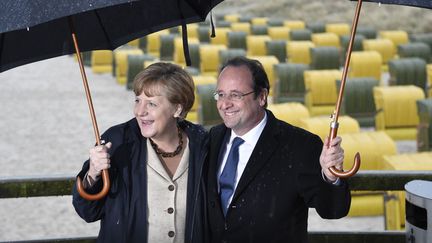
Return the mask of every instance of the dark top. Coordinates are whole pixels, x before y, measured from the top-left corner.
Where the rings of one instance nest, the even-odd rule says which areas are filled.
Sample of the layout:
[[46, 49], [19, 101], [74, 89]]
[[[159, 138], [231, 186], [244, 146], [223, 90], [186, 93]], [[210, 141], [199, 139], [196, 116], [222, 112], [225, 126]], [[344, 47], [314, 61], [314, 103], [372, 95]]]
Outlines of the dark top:
[[341, 184], [337, 186], [323, 181], [319, 159], [323, 144], [319, 137], [309, 132], [276, 119], [271, 112], [267, 111], [268, 118], [264, 129], [253, 151], [236, 189], [229, 209], [225, 218], [222, 212], [217, 186], [217, 172], [221, 162], [220, 150], [231, 131], [222, 124], [210, 129], [210, 146], [207, 191], [208, 189], [208, 216], [211, 234], [211, 242], [218, 243], [224, 242], [237, 243], [277, 243], [302, 243], [307, 242], [307, 228], [308, 208], [315, 208], [321, 217], [329, 219], [340, 218], [348, 214], [351, 198], [347, 182], [341, 178]]
[[[147, 209], [147, 187], [146, 164], [147, 153], [146, 144], [146, 138], [142, 136], [135, 118], [127, 122], [110, 128], [102, 135], [102, 139], [108, 142], [113, 142], [110, 150], [111, 166], [109, 170], [111, 185], [108, 195], [104, 199], [97, 201], [88, 201], [80, 197], [75, 185], [73, 189], [73, 204], [77, 213], [87, 222], [100, 221], [100, 227], [98, 242], [131, 243], [135, 242], [146, 243], [148, 238]], [[205, 204], [204, 200], [205, 190], [202, 177], [203, 173], [203, 165], [208, 149], [208, 134], [202, 127], [183, 120], [179, 125], [188, 135], [190, 153], [188, 174], [185, 243], [198, 243], [209, 242], [205, 238]], [[102, 180], [99, 180], [92, 188], [88, 189], [88, 193], [98, 193], [102, 187]], [[87, 160], [78, 176], [83, 178], [89, 168], [89, 161]]]

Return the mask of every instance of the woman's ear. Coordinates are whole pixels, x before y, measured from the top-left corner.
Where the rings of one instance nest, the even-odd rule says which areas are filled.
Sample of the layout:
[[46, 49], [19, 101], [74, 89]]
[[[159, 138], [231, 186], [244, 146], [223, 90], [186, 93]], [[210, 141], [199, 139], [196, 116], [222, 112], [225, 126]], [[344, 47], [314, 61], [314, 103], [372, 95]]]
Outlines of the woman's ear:
[[182, 109], [182, 105], [178, 104], [176, 106], [176, 110], [174, 114], [175, 119], [176, 118], [179, 118], [182, 113], [183, 107]]

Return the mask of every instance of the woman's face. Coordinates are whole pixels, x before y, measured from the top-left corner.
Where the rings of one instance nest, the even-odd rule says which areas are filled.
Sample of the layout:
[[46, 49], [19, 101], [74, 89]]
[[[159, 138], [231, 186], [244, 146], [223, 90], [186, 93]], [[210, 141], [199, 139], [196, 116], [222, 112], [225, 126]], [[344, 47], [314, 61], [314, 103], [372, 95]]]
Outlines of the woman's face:
[[161, 139], [166, 135], [172, 135], [174, 130], [176, 134], [176, 117], [178, 117], [181, 111], [180, 105], [175, 105], [169, 102], [169, 101], [165, 96], [161, 95], [156, 95], [151, 97], [145, 96], [147, 95], [143, 92], [138, 96], [136, 96], [135, 101], [134, 113], [140, 128], [141, 133], [144, 137], [151, 138], [156, 140]]

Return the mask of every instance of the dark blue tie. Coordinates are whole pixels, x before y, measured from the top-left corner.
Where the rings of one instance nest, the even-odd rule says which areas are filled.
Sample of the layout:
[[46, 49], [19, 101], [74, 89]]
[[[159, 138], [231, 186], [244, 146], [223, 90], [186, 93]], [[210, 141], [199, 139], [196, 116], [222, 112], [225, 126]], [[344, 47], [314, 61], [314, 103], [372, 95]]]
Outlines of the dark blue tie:
[[235, 182], [238, 160], [239, 162], [239, 151], [238, 149], [240, 145], [244, 143], [244, 140], [238, 137], [233, 139], [232, 145], [227, 158], [225, 166], [219, 178], [220, 190], [221, 203], [224, 215], [226, 215], [229, 204], [229, 200], [234, 191]]

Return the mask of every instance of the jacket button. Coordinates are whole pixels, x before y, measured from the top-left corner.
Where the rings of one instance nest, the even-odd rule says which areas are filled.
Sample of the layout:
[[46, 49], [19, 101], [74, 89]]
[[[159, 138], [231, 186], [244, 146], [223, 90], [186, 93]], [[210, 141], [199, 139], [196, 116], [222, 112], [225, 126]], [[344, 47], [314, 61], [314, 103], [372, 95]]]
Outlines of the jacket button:
[[167, 211], [170, 215], [171, 214], [174, 212], [174, 209], [170, 207], [170, 209], [169, 207]]
[[168, 234], [168, 236], [172, 238], [173, 236], [174, 238], [175, 232], [173, 231], [169, 231]]
[[168, 188], [169, 191], [174, 191], [175, 188], [174, 185], [169, 185]]

